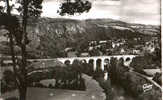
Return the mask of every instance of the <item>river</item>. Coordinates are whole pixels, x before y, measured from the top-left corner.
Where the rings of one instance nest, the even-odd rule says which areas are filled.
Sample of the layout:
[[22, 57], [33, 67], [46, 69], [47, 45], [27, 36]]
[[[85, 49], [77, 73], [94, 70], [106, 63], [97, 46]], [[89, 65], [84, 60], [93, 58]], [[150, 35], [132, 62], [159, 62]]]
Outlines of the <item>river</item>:
[[112, 90], [113, 94], [112, 92], [113, 96], [113, 100], [137, 100], [137, 99], [127, 94], [122, 87], [114, 85], [112, 85]]

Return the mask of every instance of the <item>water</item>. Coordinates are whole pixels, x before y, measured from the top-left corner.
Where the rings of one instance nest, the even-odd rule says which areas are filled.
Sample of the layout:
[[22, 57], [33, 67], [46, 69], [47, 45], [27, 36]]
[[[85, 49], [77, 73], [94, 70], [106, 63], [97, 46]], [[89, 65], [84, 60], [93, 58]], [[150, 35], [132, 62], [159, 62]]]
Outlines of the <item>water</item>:
[[122, 87], [114, 85], [112, 85], [112, 88], [113, 100], [137, 100], [137, 99], [127, 94]]

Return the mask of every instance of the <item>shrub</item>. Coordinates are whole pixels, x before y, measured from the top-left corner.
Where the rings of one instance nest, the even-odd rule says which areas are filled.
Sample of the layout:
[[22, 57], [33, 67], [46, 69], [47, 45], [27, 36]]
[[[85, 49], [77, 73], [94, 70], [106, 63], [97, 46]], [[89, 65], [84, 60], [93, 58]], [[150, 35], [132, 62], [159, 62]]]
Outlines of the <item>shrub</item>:
[[[116, 63], [116, 74], [117, 78], [116, 78], [118, 82], [117, 83], [117, 84], [122, 86], [126, 91], [129, 94], [136, 97], [137, 99], [138, 97], [138, 100], [162, 100], [160, 99], [161, 97], [161, 91], [159, 91], [154, 85], [152, 89], [153, 90], [151, 90], [147, 92], [143, 92], [143, 87], [141, 87], [145, 84], [152, 84], [149, 81], [136, 74], [132, 72], [129, 72], [127, 68], [126, 68], [119, 60], [117, 65]], [[149, 99], [146, 99], [147, 98]]]
[[160, 85], [162, 85], [162, 80], [161, 73], [156, 73], [153, 78], [153, 80], [159, 84]]
[[14, 78], [15, 80], [14, 75], [14, 73], [10, 70], [6, 70], [5, 72], [4, 70], [3, 76], [1, 82], [1, 90], [2, 88], [1, 92], [4, 93], [8, 91], [12, 91], [12, 90], [16, 89], [16, 84]]

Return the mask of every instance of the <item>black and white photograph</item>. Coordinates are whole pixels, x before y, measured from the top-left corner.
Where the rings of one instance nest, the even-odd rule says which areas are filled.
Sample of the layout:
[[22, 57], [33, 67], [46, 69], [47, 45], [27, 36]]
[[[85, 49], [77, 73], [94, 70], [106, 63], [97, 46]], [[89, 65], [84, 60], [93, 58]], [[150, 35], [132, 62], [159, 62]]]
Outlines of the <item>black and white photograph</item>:
[[162, 25], [161, 21], [161, 0], [0, 0], [0, 100], [162, 100], [162, 49], [163, 45], [162, 42], [161, 29]]

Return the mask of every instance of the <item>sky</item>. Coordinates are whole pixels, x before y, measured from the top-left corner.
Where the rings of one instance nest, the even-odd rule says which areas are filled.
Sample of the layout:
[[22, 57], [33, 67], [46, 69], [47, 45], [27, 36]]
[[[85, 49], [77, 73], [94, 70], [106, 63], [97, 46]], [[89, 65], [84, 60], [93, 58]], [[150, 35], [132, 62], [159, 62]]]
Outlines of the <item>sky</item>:
[[[104, 18], [108, 18], [115, 19], [131, 23], [150, 24], [155, 25], [159, 25], [161, 16], [160, 15], [160, 4], [161, 0], [88, 0], [92, 3], [92, 7], [88, 13], [82, 13], [81, 15], [69, 16], [60, 16], [57, 12], [57, 10], [59, 10], [60, 3], [64, 1], [62, 0], [44, 0], [43, 5], [42, 3], [43, 9], [42, 8], [43, 13], [41, 15], [42, 17], [61, 18], [67, 18], [83, 20], [84, 19], [91, 19]], [[13, 2], [16, 0], [12, 0]], [[15, 13], [17, 12], [15, 11], [14, 11]]]
[[84, 19], [88, 19], [105, 18], [110, 18], [119, 20], [131, 23], [149, 24], [153, 24], [156, 25], [160, 24], [160, 0], [90, 0], [88, 1], [92, 2], [92, 6], [91, 10], [87, 13], [82, 13], [81, 15], [69, 16], [60, 16], [57, 12], [58, 8], [59, 10], [59, 4], [62, 2], [59, 0], [45, 0], [43, 3], [43, 11], [42, 16], [46, 17], [59, 18], [65, 18], [80, 19], [80, 20]]

